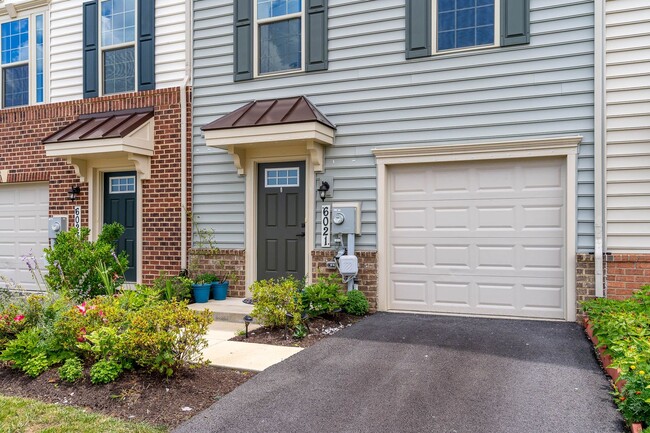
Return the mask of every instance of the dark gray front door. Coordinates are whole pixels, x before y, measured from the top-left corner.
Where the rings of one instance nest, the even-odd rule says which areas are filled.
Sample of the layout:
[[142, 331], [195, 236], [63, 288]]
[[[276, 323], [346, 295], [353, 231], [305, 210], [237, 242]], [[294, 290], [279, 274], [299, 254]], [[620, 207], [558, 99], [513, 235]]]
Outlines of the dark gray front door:
[[125, 228], [125, 232], [118, 241], [117, 252], [126, 251], [129, 259], [129, 266], [124, 274], [126, 281], [135, 282], [137, 278], [136, 233], [137, 220], [136, 189], [137, 184], [135, 172], [117, 172], [113, 173], [106, 173], [104, 177], [104, 224], [116, 222], [122, 224]]
[[262, 164], [258, 165], [258, 180], [257, 269], [257, 279], [279, 278], [291, 275], [300, 280], [305, 274], [305, 162], [299, 162], [289, 162]]

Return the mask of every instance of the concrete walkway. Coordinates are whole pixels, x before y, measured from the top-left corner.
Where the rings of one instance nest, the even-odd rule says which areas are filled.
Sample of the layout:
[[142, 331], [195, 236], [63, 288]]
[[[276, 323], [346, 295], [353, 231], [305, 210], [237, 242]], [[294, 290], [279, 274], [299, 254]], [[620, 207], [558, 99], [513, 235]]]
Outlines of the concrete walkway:
[[266, 433], [270, 432], [449, 433], [503, 433], [507, 432], [564, 433], [624, 433], [625, 428], [609, 394], [611, 388], [600, 369], [581, 328], [574, 323], [468, 318], [383, 313], [372, 316], [264, 371], [176, 429], [176, 433], [225, 432]]
[[[204, 358], [210, 361], [211, 365], [230, 368], [257, 371], [262, 371], [269, 367], [286, 359], [302, 350], [302, 348], [292, 347], [287, 347], [241, 342], [227, 341], [245, 328], [244, 324], [220, 321], [215, 321], [210, 326], [207, 334], [208, 346], [203, 352]], [[258, 324], [250, 324], [249, 331], [259, 328]]]

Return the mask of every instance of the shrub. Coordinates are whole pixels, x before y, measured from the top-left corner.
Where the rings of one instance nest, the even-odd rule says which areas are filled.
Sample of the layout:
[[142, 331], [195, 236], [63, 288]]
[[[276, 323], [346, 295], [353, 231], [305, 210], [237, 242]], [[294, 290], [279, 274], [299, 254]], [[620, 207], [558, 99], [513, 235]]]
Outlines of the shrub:
[[257, 281], [251, 287], [252, 297], [254, 302], [254, 306], [251, 315], [260, 321], [264, 326], [278, 327], [291, 326], [293, 329], [301, 323], [302, 305], [301, 293], [298, 288], [298, 283], [295, 279], [289, 278], [277, 280], [273, 279]]
[[615, 393], [615, 400], [623, 417], [627, 420], [634, 422], [643, 422], [646, 426], [650, 425], [650, 378], [647, 377], [650, 375], [650, 364], [641, 364], [629, 373], [622, 377], [627, 381], [621, 393]]
[[67, 359], [64, 363], [58, 370], [59, 376], [61, 380], [68, 382], [75, 382], [83, 376], [83, 364], [81, 360], [77, 357], [73, 357]]
[[367, 314], [369, 310], [369, 303], [364, 293], [358, 290], [354, 290], [347, 293], [347, 298], [343, 306], [345, 312], [354, 315], [361, 316]]
[[122, 341], [124, 356], [132, 360], [138, 365], [144, 368], [157, 371], [170, 376], [177, 369], [183, 367], [192, 367], [202, 361], [202, 351], [207, 345], [207, 341], [204, 337], [212, 320], [212, 314], [207, 310], [200, 313], [195, 313], [187, 308], [187, 303], [172, 301], [154, 305], [144, 308], [133, 315]]
[[321, 277], [316, 284], [306, 286], [302, 292], [302, 303], [304, 311], [311, 316], [318, 316], [324, 314], [330, 314], [341, 309], [345, 301], [346, 297], [342, 292], [342, 287], [335, 276], [325, 278]]
[[153, 284], [153, 288], [159, 293], [160, 299], [168, 301], [177, 300], [189, 300], [191, 296], [191, 290], [192, 280], [182, 276], [169, 276], [162, 272], [159, 277], [154, 280]]
[[[67, 294], [76, 301], [81, 301], [100, 294], [106, 294], [107, 285], [118, 284], [115, 277], [123, 274], [128, 266], [128, 258], [123, 251], [119, 256], [114, 253], [115, 244], [124, 231], [124, 227], [117, 223], [111, 223], [103, 226], [96, 242], [88, 241], [89, 229], [85, 228], [78, 229], [74, 228], [67, 232], [63, 232], [58, 235], [53, 246], [44, 250], [48, 264], [47, 267], [48, 273], [45, 277], [46, 284], [53, 290]], [[108, 284], [106, 278], [110, 280]]]
[[210, 283], [219, 281], [219, 276], [218, 278], [215, 274], [209, 273], [198, 274], [194, 279], [195, 283], [198, 284], [210, 284]]
[[9, 362], [12, 368], [20, 369], [31, 377], [36, 377], [60, 360], [57, 352], [52, 352], [48, 351], [49, 342], [42, 338], [42, 332], [40, 328], [36, 327], [27, 329], [18, 334], [16, 338], [8, 343], [3, 351], [0, 355], [0, 360]]
[[119, 376], [123, 370], [122, 365], [115, 361], [109, 359], [107, 360], [100, 360], [91, 367], [89, 374], [93, 384], [106, 384], [115, 381]]

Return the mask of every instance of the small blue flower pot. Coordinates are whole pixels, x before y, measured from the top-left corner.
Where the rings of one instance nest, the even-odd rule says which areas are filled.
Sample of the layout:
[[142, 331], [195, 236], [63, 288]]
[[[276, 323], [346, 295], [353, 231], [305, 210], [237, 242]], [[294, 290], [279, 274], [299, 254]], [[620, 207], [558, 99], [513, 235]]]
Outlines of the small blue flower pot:
[[227, 281], [222, 283], [217, 282], [213, 282], [211, 286], [212, 288], [212, 295], [213, 299], [218, 300], [226, 300], [229, 284]]
[[210, 284], [192, 284], [194, 299], [196, 303], [207, 303], [210, 297], [211, 288]]

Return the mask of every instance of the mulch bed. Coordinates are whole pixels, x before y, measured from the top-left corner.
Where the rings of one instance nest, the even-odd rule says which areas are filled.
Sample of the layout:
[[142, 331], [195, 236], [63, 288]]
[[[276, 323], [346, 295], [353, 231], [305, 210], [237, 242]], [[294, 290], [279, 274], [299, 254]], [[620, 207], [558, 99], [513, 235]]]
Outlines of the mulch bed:
[[201, 411], [252, 377], [255, 373], [207, 366], [196, 369], [179, 371], [171, 378], [140, 372], [126, 372], [115, 382], [105, 385], [91, 385], [87, 370], [83, 379], [73, 384], [60, 381], [56, 368], [44, 373], [36, 379], [31, 379], [19, 371], [0, 365], [0, 393], [7, 396], [31, 398], [45, 402], [76, 406], [122, 419], [144, 421], [154, 425], [173, 427]]
[[265, 344], [306, 348], [311, 346], [322, 339], [334, 334], [342, 329], [348, 327], [362, 319], [366, 316], [356, 316], [343, 313], [338, 313], [330, 316], [323, 316], [313, 319], [308, 322], [309, 328], [309, 335], [302, 339], [293, 339], [291, 330], [285, 334], [284, 328], [278, 328], [262, 327], [250, 332], [248, 340], [243, 336], [237, 336], [230, 339], [232, 341], [236, 341]]

